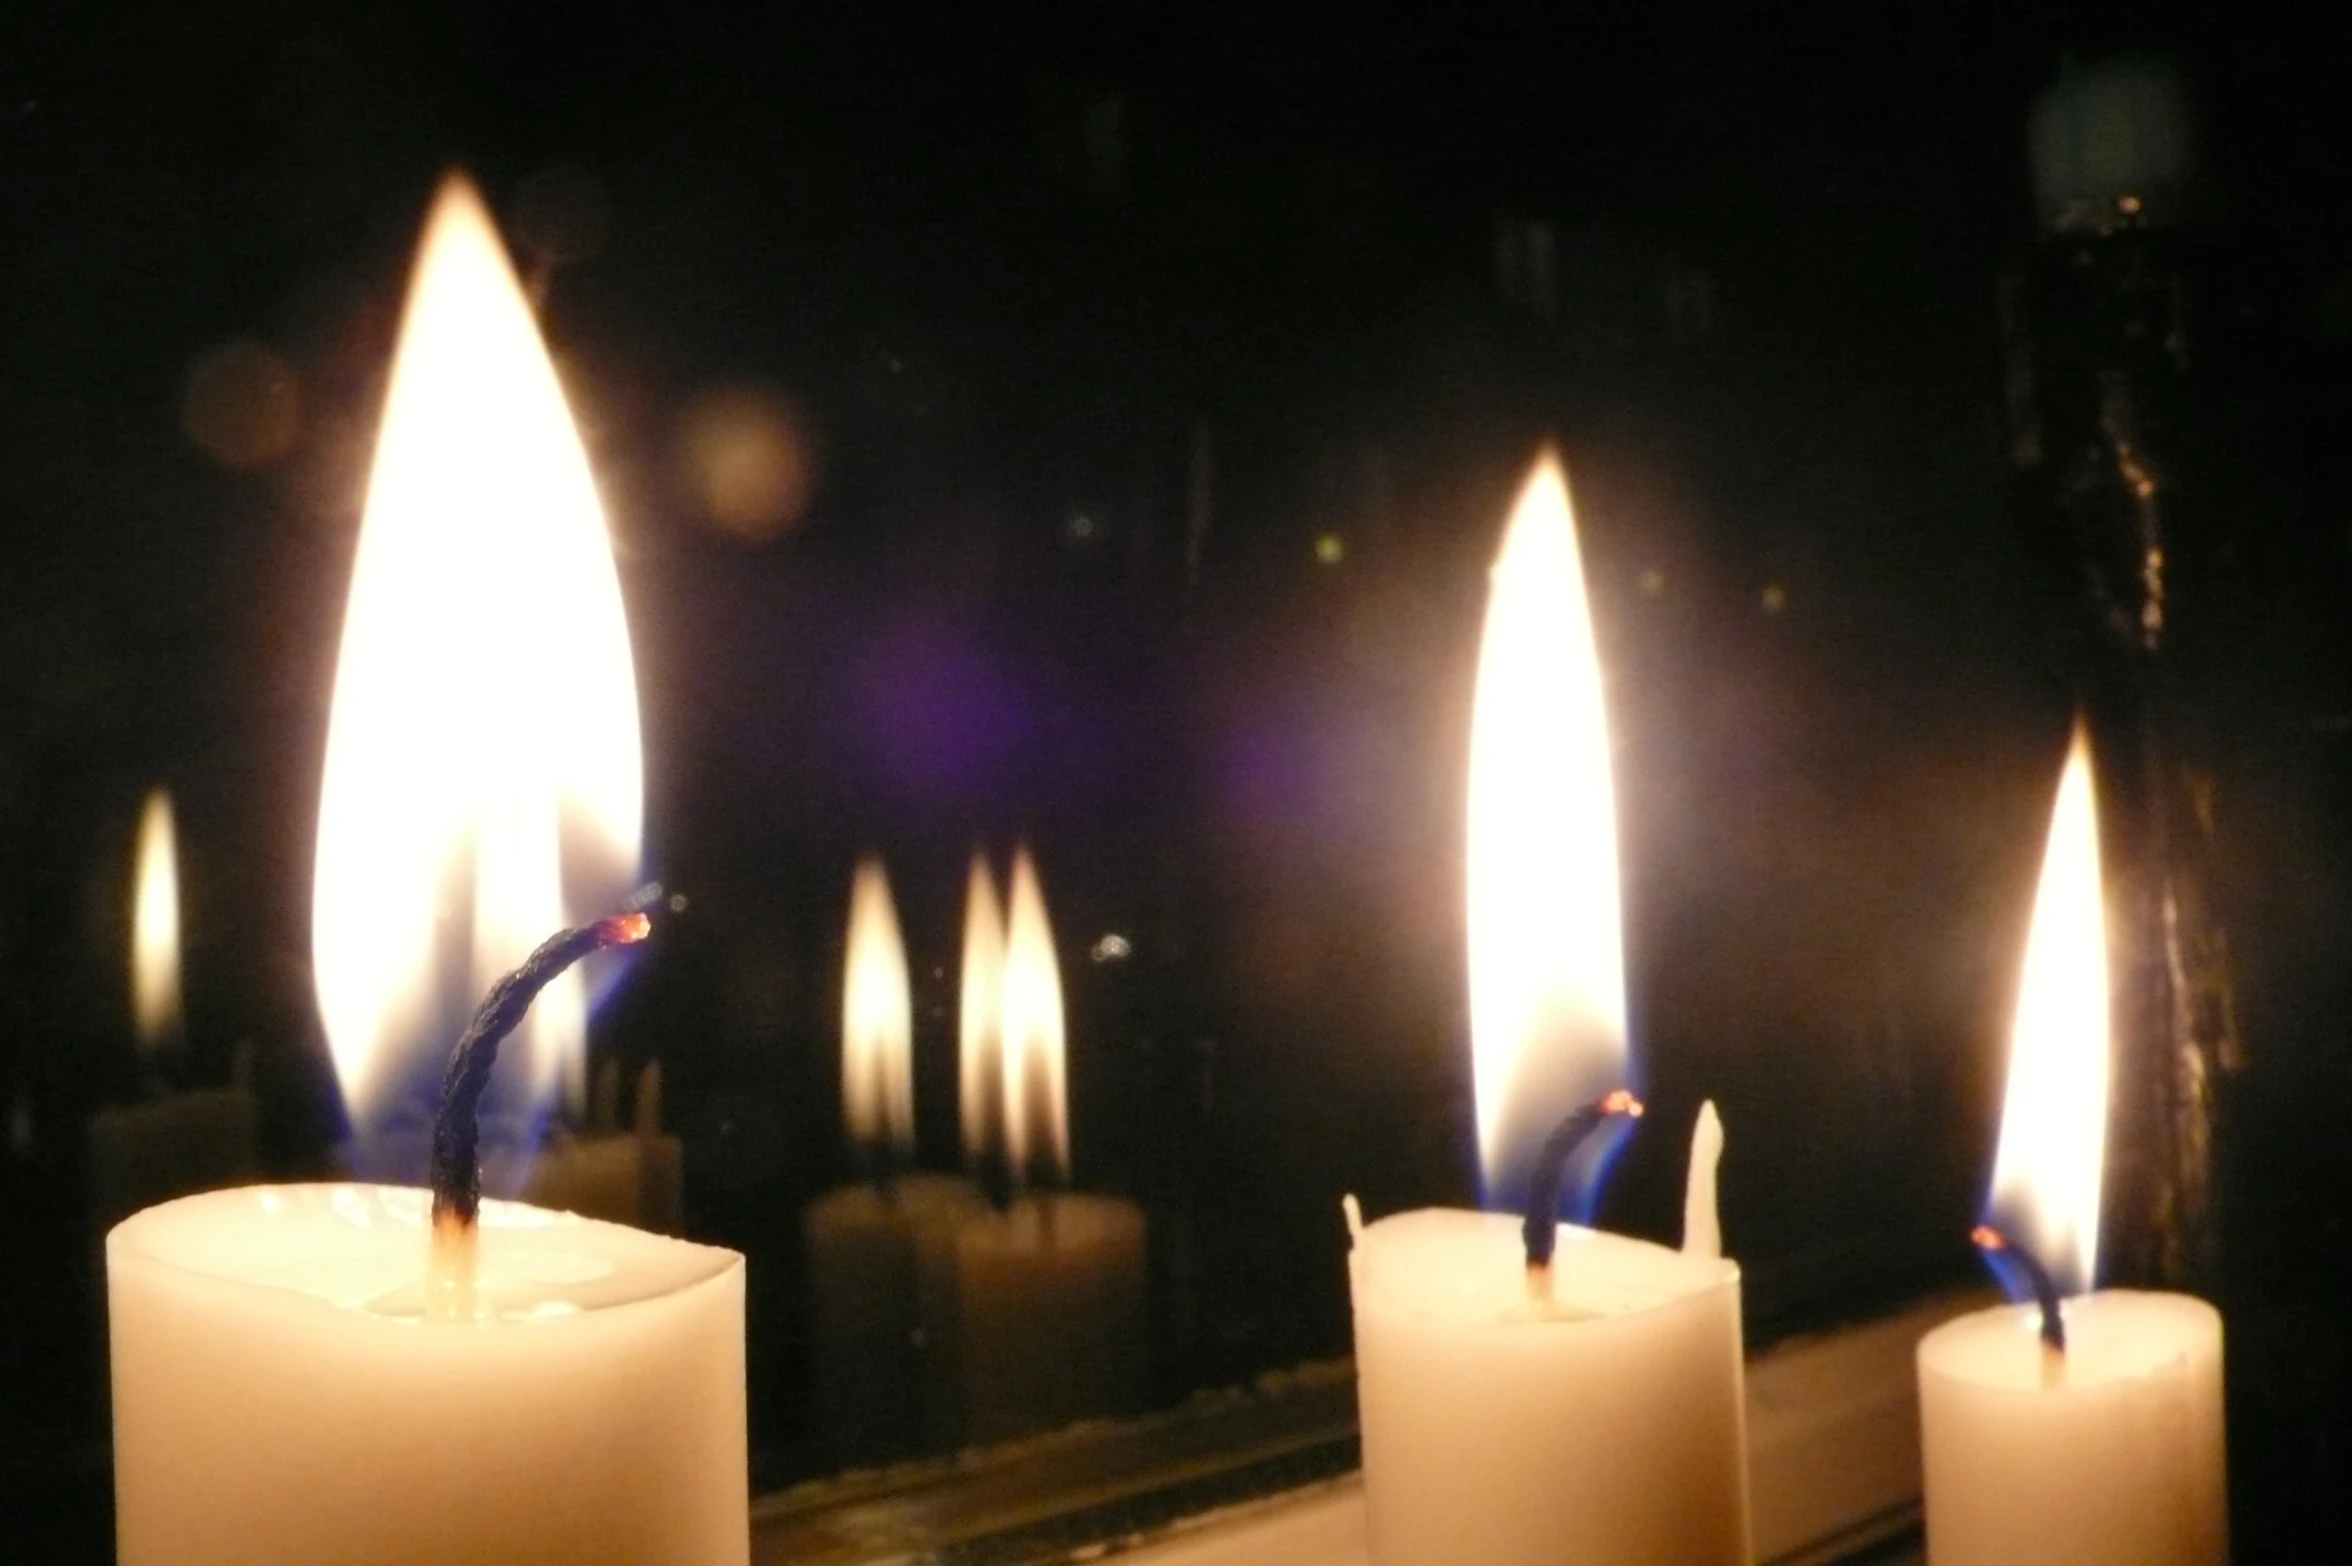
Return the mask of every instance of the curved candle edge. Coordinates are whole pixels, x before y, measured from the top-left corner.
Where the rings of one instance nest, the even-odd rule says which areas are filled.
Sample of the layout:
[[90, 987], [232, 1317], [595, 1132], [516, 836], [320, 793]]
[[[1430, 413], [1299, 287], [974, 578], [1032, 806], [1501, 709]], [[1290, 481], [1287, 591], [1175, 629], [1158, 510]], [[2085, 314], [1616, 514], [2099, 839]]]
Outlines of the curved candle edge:
[[[417, 1222], [394, 1216], [396, 1243], [414, 1246], [415, 1280], [421, 1286], [427, 1270], [429, 1191], [345, 1182], [310, 1182], [236, 1187], [182, 1197], [142, 1210], [114, 1226], [105, 1239], [108, 1266], [150, 1267], [219, 1288], [268, 1294], [405, 1330], [418, 1323], [407, 1315], [371, 1308], [394, 1291], [376, 1290], [363, 1300], [346, 1300], [291, 1285], [283, 1278], [312, 1266], [341, 1264], [364, 1253], [366, 1247], [322, 1248], [308, 1256], [297, 1247], [264, 1268], [248, 1264], [241, 1270], [197, 1265], [154, 1244], [153, 1231], [191, 1220], [213, 1225], [235, 1218], [229, 1211], [197, 1217], [195, 1209], [251, 1202], [248, 1218], [262, 1229], [279, 1220], [325, 1226], [340, 1217], [322, 1205], [333, 1192], [357, 1192], [379, 1201], [390, 1192], [416, 1208]], [[540, 1288], [572, 1287], [585, 1293], [567, 1313], [526, 1316], [502, 1314], [480, 1318], [483, 1326], [544, 1328], [574, 1317], [601, 1316], [670, 1298], [745, 1270], [745, 1258], [737, 1252], [583, 1216], [485, 1199], [483, 1232], [493, 1267], [508, 1254], [542, 1239], [546, 1250], [561, 1250], [563, 1240], [615, 1237], [637, 1255], [597, 1256], [612, 1266], [609, 1275], [587, 1280], [524, 1279]], [[594, 1298], [616, 1279], [625, 1286], [632, 1272], [649, 1273], [642, 1286], [618, 1297]], [[302, 1210], [276, 1214], [259, 1205], [265, 1194], [290, 1199]]]

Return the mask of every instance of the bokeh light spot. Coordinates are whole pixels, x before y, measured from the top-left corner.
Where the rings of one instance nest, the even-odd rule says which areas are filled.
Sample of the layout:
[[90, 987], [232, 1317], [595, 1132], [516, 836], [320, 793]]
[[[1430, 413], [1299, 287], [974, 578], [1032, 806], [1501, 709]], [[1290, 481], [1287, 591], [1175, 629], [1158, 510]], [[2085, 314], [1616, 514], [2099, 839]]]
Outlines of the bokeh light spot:
[[713, 388], [697, 399], [686, 414], [680, 451], [683, 484], [702, 517], [718, 530], [750, 542], [768, 542], [793, 528], [805, 517], [817, 479], [814, 449], [799, 414], [787, 400], [761, 388], [737, 385]]
[[191, 442], [222, 466], [241, 470], [263, 467], [283, 457], [293, 448], [300, 433], [299, 379], [285, 359], [267, 346], [250, 340], [233, 340], [206, 351], [191, 363], [184, 385], [181, 414], [182, 429]]

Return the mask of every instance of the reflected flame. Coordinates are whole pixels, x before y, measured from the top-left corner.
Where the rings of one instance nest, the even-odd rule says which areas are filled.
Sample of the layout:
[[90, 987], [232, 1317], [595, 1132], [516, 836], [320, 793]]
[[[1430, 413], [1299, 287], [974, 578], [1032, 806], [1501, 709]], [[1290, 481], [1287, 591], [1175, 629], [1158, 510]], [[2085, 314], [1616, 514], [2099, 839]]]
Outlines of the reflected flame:
[[2024, 958], [1990, 1204], [2004, 1232], [2034, 1252], [2063, 1293], [2079, 1293], [2091, 1287], [2095, 1271], [2111, 1048], [2107, 953], [2095, 797], [2087, 734], [2078, 723], [2060, 780]]
[[1468, 938], [1474, 1085], [1482, 1166], [1490, 1198], [1523, 1179], [1523, 1166], [1560, 1116], [1624, 1082], [1626, 1033], [1616, 820], [1602, 679], [1565, 475], [1548, 452], [1525, 482], [1493, 569], [1473, 707], [1468, 813]]
[[992, 1140], [992, 1122], [1000, 1111], [1003, 1085], [1003, 996], [1006, 943], [1003, 909], [985, 855], [975, 852], [969, 870], [959, 1006], [959, 1100], [962, 1140], [967, 1163], [976, 1168], [987, 1156]]
[[[371, 476], [341, 643], [322, 788], [313, 913], [313, 955], [319, 1002], [338, 1075], [354, 1115], [377, 1108], [420, 1068], [430, 1077], [474, 997], [557, 927], [607, 911], [627, 894], [637, 861], [641, 790], [636, 693], [621, 599], [598, 497], [559, 383], [493, 223], [471, 184], [453, 175], [435, 197], [409, 293]], [[576, 1113], [582, 1101], [586, 995], [575, 973], [545, 990], [515, 1041], [536, 1103], [559, 1086]]]
[[1048, 1160], [1055, 1179], [1066, 1182], [1070, 1174], [1063, 1003], [1054, 941], [1037, 872], [1026, 847], [1017, 850], [1011, 877], [1002, 986], [1003, 1109], [1006, 1155], [1017, 1180], [1037, 1160]]
[[179, 907], [174, 820], [168, 792], [156, 788], [146, 797], [139, 826], [133, 928], [133, 1010], [138, 1042], [149, 1052], [177, 1040], [183, 1025]]
[[861, 858], [853, 874], [847, 931], [843, 1013], [843, 1086], [845, 1121], [852, 1143], [861, 1148], [888, 1147], [904, 1161], [913, 1153], [912, 1012], [908, 962], [885, 870], [877, 857]]

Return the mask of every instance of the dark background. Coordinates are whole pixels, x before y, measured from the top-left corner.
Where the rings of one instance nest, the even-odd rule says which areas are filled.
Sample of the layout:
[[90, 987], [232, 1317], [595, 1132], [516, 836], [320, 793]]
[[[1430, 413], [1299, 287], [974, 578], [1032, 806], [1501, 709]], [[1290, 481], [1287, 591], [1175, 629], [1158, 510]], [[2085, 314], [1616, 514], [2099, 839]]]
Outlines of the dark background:
[[[2278, 527], [2217, 548], [2233, 583], [2212, 692], [2225, 761], [2218, 833], [2248, 1065], [2223, 1091], [2223, 1245], [2240, 1559], [2347, 1544], [2346, 1189], [2347, 533], [2340, 455], [2352, 337], [2345, 23], [2131, 6], [1449, 6], [673, 7], [527, 6], [30, 8], [0, 18], [0, 1097], [14, 1129], [0, 1160], [0, 1483], [63, 1547], [104, 1553], [104, 1391], [76, 1166], [80, 1117], [131, 1082], [123, 934], [136, 801], [157, 780], [179, 800], [195, 1076], [255, 1041], [272, 1166], [317, 1169], [336, 1114], [306, 976], [309, 860], [335, 634], [401, 287], [426, 199], [453, 163], [478, 176], [533, 282], [611, 514], [645, 711], [649, 869], [695, 901], [602, 1019], [598, 1052], [665, 1062], [694, 1231], [753, 1255], [753, 1437], [763, 1483], [813, 1471], [795, 1234], [801, 1204], [845, 1175], [835, 1058], [839, 926], [853, 854], [886, 852], [922, 989], [920, 1112], [927, 1161], [953, 1164], [952, 983], [965, 855], [1025, 835], [1039, 853], [1069, 991], [1077, 1181], [1151, 1206], [1161, 1395], [1347, 1349], [1338, 1193], [1378, 1211], [1471, 1195], [1459, 884], [1462, 760], [1483, 574], [1507, 500], [1539, 440], [1559, 440], [1575, 486], [1616, 723], [1635, 1028], [1655, 1117], [1607, 1197], [1612, 1226], [1671, 1236], [1689, 1114], [1711, 1094], [1728, 1122], [1724, 1212], [1759, 1345], [1972, 1274], [1964, 1239], [1988, 1169], [2008, 993], [2072, 693], [2054, 635], [2051, 551], [2007, 506], [1997, 285], [2032, 239], [2022, 118], [2065, 54], [2172, 48], [2201, 86], [2225, 211], [2223, 322], [2259, 381]], [[805, 496], [728, 525], [707, 499], [732, 437], [801, 465]], [[1534, 224], [1552, 246], [1550, 293], [1527, 280]]]

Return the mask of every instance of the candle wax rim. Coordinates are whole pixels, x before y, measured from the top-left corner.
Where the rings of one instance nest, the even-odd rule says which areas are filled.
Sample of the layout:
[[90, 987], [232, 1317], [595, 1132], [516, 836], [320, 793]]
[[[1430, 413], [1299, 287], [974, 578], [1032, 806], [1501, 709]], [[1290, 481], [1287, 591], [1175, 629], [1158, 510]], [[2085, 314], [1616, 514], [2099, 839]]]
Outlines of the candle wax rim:
[[1619, 1320], [1726, 1290], [1737, 1292], [1742, 1277], [1738, 1263], [1728, 1256], [1693, 1256], [1650, 1240], [1562, 1223], [1551, 1267], [1552, 1307], [1530, 1306], [1521, 1219], [1511, 1214], [1448, 1208], [1420, 1208], [1376, 1219], [1356, 1237], [1349, 1261], [1359, 1311], [1368, 1307], [1502, 1325], [1574, 1327]]
[[[418, 1318], [384, 1302], [423, 1287], [429, 1254], [429, 1191], [343, 1181], [246, 1185], [181, 1197], [145, 1209], [117, 1223], [105, 1238], [109, 1267], [148, 1267], [220, 1290], [263, 1293], [405, 1328]], [[489, 1292], [503, 1286], [516, 1298], [558, 1303], [562, 1309], [526, 1309], [475, 1318], [484, 1326], [548, 1326], [566, 1319], [650, 1306], [743, 1269], [744, 1257], [731, 1250], [514, 1202], [484, 1199], [481, 1209], [481, 1274]]]
[[1916, 1353], [1919, 1372], [1987, 1396], [2031, 1398], [2072, 1393], [2090, 1395], [2186, 1374], [2197, 1358], [2222, 1351], [2222, 1317], [2210, 1302], [2179, 1292], [2105, 1289], [2068, 1297], [2063, 1303], [2068, 1333], [2063, 1372], [2054, 1380], [2046, 1379], [2039, 1307], [2031, 1302], [1990, 1306], [1937, 1326], [1921, 1338]]

